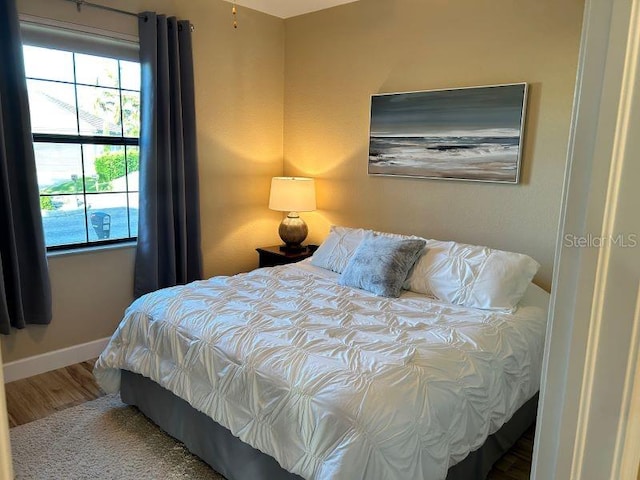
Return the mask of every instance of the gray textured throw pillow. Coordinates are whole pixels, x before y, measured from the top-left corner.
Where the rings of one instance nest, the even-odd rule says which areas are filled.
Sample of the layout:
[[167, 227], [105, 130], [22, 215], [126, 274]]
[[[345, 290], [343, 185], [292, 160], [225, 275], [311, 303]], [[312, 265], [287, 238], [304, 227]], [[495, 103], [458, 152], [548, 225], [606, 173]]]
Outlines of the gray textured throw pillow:
[[399, 297], [403, 285], [411, 269], [425, 247], [426, 241], [419, 239], [401, 239], [367, 234], [358, 247], [342, 273], [339, 284], [366, 290], [379, 296], [394, 297]]

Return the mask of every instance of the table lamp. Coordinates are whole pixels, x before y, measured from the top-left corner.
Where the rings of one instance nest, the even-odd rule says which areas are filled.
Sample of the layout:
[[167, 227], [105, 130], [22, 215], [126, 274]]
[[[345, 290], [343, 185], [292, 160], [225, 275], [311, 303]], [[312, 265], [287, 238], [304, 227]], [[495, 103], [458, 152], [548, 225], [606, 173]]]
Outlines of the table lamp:
[[304, 248], [301, 244], [307, 236], [308, 230], [306, 223], [299, 217], [298, 212], [312, 211], [316, 209], [315, 185], [314, 179], [301, 177], [274, 177], [271, 184], [269, 208], [278, 211], [288, 212], [287, 216], [283, 219], [279, 227], [279, 234], [285, 245], [280, 249], [287, 251], [299, 251]]

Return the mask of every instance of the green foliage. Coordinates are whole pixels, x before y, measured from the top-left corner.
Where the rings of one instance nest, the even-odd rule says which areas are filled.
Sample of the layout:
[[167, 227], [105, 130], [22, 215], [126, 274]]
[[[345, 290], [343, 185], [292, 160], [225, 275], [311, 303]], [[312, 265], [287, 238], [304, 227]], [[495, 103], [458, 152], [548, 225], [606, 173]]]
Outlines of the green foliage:
[[[83, 178], [76, 175], [72, 175], [70, 180], [62, 181], [43, 189], [41, 193], [54, 194], [78, 194], [82, 195], [83, 190], [88, 193], [103, 192], [111, 191], [112, 187], [111, 182], [116, 179], [124, 177], [126, 173], [131, 173], [139, 170], [139, 151], [137, 147], [127, 147], [128, 159], [128, 165], [125, 165], [125, 157], [124, 150], [110, 151], [105, 147], [104, 153], [96, 158], [94, 164], [97, 177], [93, 176], [88, 176]], [[41, 209], [46, 210], [53, 210], [57, 208], [56, 202], [52, 201], [50, 197], [41, 197]]]
[[[115, 152], [107, 152], [95, 159], [95, 169], [100, 183], [108, 183], [115, 179], [125, 176], [127, 172], [125, 164], [125, 156], [124, 151], [119, 151]], [[139, 170], [139, 153], [137, 149], [129, 149], [128, 154], [128, 172], [130, 173]]]
[[40, 206], [41, 210], [54, 210], [55, 208], [52, 201], [52, 198], [48, 196], [44, 197], [40, 196]]
[[[114, 133], [118, 133], [120, 129], [120, 122], [122, 121], [125, 137], [138, 137], [140, 125], [140, 98], [139, 93], [123, 91], [119, 92], [113, 89], [101, 89], [95, 100], [92, 113], [99, 118], [103, 120], [102, 125], [102, 129], [97, 129], [96, 133], [104, 135], [110, 135]], [[119, 82], [117, 76], [117, 70], [107, 68], [101, 73], [111, 80], [117, 85]]]
[[[42, 190], [42, 193], [55, 194], [82, 194], [83, 190], [83, 182], [82, 178], [71, 180], [57, 183]], [[100, 183], [95, 179], [91, 177], [86, 177], [86, 192], [91, 193], [105, 191], [109, 191], [111, 187], [110, 183]]]

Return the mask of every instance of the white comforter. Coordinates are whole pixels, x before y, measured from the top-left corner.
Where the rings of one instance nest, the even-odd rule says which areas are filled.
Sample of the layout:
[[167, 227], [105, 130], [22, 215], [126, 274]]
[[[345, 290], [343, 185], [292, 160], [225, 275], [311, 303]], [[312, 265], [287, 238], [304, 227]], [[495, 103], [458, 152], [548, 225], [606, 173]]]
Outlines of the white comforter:
[[308, 265], [300, 264], [259, 270], [230, 277], [220, 277], [155, 292], [138, 299], [131, 306], [96, 365], [95, 374], [101, 386], [110, 393], [118, 390], [122, 368], [147, 376], [220, 423], [245, 442], [275, 458], [286, 469], [308, 479], [444, 479], [448, 469], [478, 447], [538, 390], [548, 295], [532, 285], [514, 315], [451, 306], [408, 292], [399, 299], [388, 299], [336, 284], [336, 276]]

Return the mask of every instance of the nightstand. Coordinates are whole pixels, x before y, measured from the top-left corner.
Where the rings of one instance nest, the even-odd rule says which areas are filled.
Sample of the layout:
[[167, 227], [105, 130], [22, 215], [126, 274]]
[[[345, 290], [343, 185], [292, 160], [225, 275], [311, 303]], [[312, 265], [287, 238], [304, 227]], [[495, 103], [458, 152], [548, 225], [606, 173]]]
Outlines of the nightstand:
[[311, 256], [315, 248], [306, 247], [302, 250], [298, 252], [289, 252], [280, 250], [280, 246], [276, 245], [277, 246], [261, 247], [256, 249], [259, 255], [259, 267], [269, 267], [293, 263], [303, 260]]

